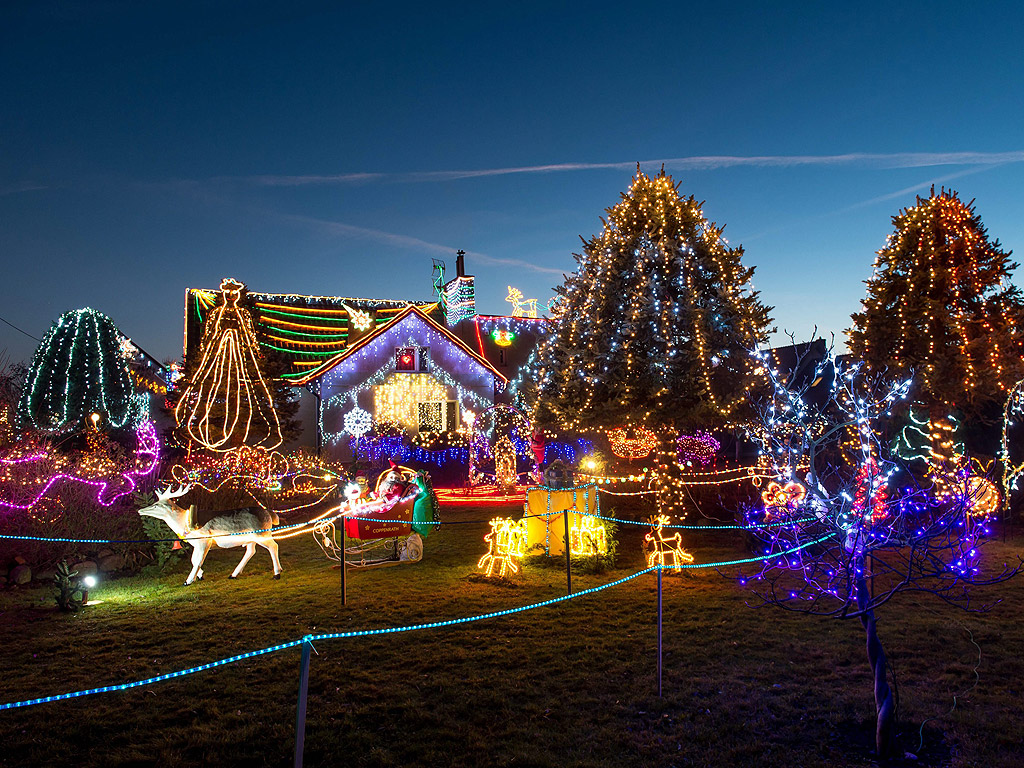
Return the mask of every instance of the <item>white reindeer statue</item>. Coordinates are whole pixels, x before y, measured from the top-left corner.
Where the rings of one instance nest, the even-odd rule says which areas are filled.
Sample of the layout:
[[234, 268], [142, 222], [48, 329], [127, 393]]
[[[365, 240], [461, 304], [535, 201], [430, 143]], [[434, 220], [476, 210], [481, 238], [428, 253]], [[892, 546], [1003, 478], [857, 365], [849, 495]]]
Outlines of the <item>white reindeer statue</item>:
[[185, 582], [186, 587], [198, 579], [203, 580], [202, 565], [210, 549], [214, 547], [227, 548], [245, 546], [245, 554], [230, 576], [234, 580], [254, 554], [257, 544], [268, 550], [273, 562], [275, 579], [279, 579], [282, 571], [278, 551], [278, 544], [267, 529], [278, 524], [279, 518], [275, 512], [261, 508], [250, 508], [233, 511], [216, 517], [200, 528], [192, 528], [195, 506], [185, 509], [177, 505], [174, 500], [188, 493], [192, 486], [186, 485], [177, 489], [157, 490], [157, 502], [138, 511], [140, 515], [161, 519], [181, 538], [193, 546], [192, 570]]

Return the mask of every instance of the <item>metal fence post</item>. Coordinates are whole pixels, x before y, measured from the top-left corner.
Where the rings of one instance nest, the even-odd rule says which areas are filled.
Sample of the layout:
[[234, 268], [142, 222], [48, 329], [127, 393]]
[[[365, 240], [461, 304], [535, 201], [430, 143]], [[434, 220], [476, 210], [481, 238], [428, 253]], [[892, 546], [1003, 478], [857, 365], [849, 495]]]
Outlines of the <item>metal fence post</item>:
[[303, 764], [304, 743], [306, 716], [311, 643], [308, 636], [303, 638], [300, 672], [300, 677], [296, 718], [296, 730], [294, 760], [294, 768], [302, 768]]
[[658, 697], [662, 697], [662, 673], [663, 665], [662, 661], [663, 647], [662, 637], [663, 615], [663, 567], [658, 565], [657, 570], [657, 681]]
[[564, 543], [566, 563], [567, 592], [570, 596], [572, 594], [571, 571], [571, 561], [570, 557], [571, 551], [569, 523], [569, 511], [566, 510], [562, 512], [564, 520]]

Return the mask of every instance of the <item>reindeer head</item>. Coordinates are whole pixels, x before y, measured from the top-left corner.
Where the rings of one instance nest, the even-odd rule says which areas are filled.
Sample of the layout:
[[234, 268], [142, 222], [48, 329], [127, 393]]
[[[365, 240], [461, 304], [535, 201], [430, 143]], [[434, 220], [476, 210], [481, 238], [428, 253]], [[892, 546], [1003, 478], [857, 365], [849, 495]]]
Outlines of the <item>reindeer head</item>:
[[176, 489], [169, 487], [163, 491], [156, 489], [156, 502], [137, 511], [141, 515], [155, 518], [165, 521], [179, 536], [185, 530], [194, 511], [194, 506], [189, 509], [185, 509], [176, 504], [174, 500], [187, 494], [191, 489], [191, 485], [182, 485]]

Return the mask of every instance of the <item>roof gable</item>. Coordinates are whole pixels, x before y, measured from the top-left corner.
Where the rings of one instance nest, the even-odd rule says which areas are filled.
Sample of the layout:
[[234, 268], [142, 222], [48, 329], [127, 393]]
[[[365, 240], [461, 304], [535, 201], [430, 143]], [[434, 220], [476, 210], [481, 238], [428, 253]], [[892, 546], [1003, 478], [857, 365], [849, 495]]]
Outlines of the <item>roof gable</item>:
[[503, 375], [488, 361], [446, 328], [432, 319], [428, 314], [418, 307], [409, 305], [389, 321], [383, 324], [302, 377], [292, 379], [291, 384], [302, 385], [322, 376], [344, 361], [358, 356], [361, 351], [367, 350], [379, 343], [384, 342], [387, 337], [394, 336], [397, 346], [402, 346], [406, 339], [405, 335], [408, 331], [411, 324], [418, 325], [429, 334], [448, 344], [456, 354], [460, 354], [469, 359], [492, 375], [503, 385], [508, 383], [508, 379]]

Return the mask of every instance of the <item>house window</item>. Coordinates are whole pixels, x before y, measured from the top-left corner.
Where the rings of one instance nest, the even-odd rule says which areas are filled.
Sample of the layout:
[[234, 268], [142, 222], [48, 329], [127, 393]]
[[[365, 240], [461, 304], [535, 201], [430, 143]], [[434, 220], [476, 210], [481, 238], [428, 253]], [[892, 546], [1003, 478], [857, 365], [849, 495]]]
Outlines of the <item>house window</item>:
[[458, 428], [458, 406], [457, 401], [450, 400], [446, 401], [431, 401], [418, 403], [418, 432], [433, 432], [437, 433], [453, 431]]
[[498, 347], [499, 357], [499, 365], [503, 367], [508, 367], [508, 355], [507, 350], [503, 347]]
[[396, 366], [395, 370], [399, 372], [429, 372], [429, 347], [395, 347], [395, 362]]

